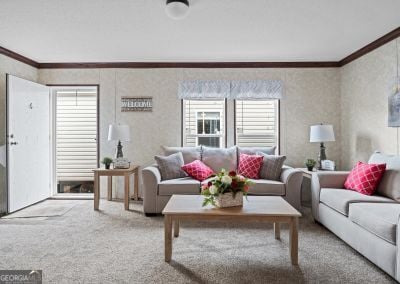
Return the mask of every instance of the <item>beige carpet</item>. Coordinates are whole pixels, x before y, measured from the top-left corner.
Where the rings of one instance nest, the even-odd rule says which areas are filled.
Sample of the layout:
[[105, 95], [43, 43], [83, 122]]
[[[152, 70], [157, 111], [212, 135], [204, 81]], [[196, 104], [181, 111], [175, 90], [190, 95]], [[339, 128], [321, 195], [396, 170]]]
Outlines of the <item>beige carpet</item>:
[[174, 240], [173, 260], [169, 265], [163, 261], [163, 217], [148, 218], [141, 215], [141, 204], [131, 204], [132, 211], [124, 211], [122, 203], [101, 200], [101, 212], [93, 211], [93, 201], [77, 201], [76, 205], [62, 216], [42, 218], [0, 219], [0, 269], [43, 269], [44, 283], [392, 283], [392, 279], [379, 269], [324, 228], [312, 222], [308, 208], [300, 223], [299, 248], [299, 266], [291, 266], [288, 249], [288, 230], [283, 228], [281, 242], [274, 239], [271, 225], [261, 224], [234, 225], [228, 224], [182, 223], [180, 238]]

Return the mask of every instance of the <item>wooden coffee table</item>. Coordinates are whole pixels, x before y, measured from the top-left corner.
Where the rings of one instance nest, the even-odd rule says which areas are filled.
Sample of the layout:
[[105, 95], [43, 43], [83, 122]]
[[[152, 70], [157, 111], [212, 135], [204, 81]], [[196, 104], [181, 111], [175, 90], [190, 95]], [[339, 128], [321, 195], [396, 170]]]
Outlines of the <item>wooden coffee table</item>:
[[281, 197], [277, 196], [248, 196], [248, 200], [244, 199], [243, 207], [235, 207], [219, 209], [209, 206], [202, 208], [203, 196], [199, 195], [173, 195], [163, 211], [164, 216], [165, 236], [165, 261], [170, 262], [172, 255], [172, 226], [174, 226], [174, 236], [179, 237], [179, 224], [180, 220], [193, 221], [221, 220], [227, 222], [237, 222], [241, 221], [248, 222], [270, 222], [274, 224], [274, 234], [276, 239], [280, 239], [280, 223], [289, 223], [290, 252], [291, 262], [294, 266], [298, 264], [298, 219], [302, 215]]

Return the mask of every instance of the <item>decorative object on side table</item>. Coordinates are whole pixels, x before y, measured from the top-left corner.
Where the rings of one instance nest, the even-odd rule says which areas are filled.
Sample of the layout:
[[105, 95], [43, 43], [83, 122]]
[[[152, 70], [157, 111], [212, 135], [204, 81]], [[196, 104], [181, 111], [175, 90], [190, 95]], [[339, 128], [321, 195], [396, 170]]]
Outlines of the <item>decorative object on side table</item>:
[[226, 170], [222, 169], [215, 177], [212, 181], [202, 185], [202, 190], [201, 194], [205, 196], [203, 203], [203, 207], [209, 204], [220, 208], [238, 206], [243, 206], [243, 196], [246, 196], [249, 186], [251, 183], [248, 179], [238, 174], [234, 171], [227, 172]]
[[113, 161], [113, 159], [108, 157], [104, 157], [102, 161], [100, 162], [105, 165], [105, 169], [110, 169], [110, 166]]
[[306, 168], [307, 166], [308, 171], [313, 171], [313, 169], [315, 166], [317, 162], [313, 159], [307, 159], [305, 162]]
[[324, 142], [330, 142], [335, 141], [335, 137], [332, 125], [325, 125], [321, 123], [322, 124], [311, 126], [310, 131], [310, 142], [314, 143], [315, 142], [320, 143], [320, 150], [319, 154], [318, 159], [319, 166], [318, 169], [322, 169], [322, 166], [321, 161], [323, 160], [327, 160], [325, 149]]
[[130, 161], [128, 159], [124, 158], [116, 158], [118, 159], [114, 159], [114, 168], [117, 169], [128, 169], [130, 166]]

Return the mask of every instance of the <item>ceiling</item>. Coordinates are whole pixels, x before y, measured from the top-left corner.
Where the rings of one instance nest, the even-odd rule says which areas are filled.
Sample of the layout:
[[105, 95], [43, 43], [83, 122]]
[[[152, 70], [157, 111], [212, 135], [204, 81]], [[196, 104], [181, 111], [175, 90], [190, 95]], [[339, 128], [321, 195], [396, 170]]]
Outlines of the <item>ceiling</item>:
[[0, 46], [21, 54], [39, 62], [207, 62], [241, 61], [245, 62], [302, 61], [337, 61], [400, 26], [400, 0], [395, 0], [199, 0], [189, 0], [191, 6], [188, 16], [182, 20], [173, 20], [167, 17], [164, 10], [166, 0], [0, 0]]

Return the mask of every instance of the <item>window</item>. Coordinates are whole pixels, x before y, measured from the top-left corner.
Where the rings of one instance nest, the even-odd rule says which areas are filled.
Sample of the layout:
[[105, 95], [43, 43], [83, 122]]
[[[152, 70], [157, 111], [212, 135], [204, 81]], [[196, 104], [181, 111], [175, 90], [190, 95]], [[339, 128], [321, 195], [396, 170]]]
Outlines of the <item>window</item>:
[[183, 146], [197, 146], [202, 145], [212, 147], [225, 147], [225, 100], [183, 100]]
[[235, 141], [238, 146], [247, 147], [254, 147], [261, 146], [259, 147], [279, 146], [279, 100], [257, 100], [253, 101], [249, 100], [235, 100], [235, 111], [236, 117], [235, 121], [236, 133]]
[[93, 192], [93, 169], [98, 167], [98, 160], [97, 129], [98, 125], [97, 114], [97, 87], [58, 87], [53, 89], [55, 96], [55, 158], [57, 190], [58, 193], [89, 193]]

